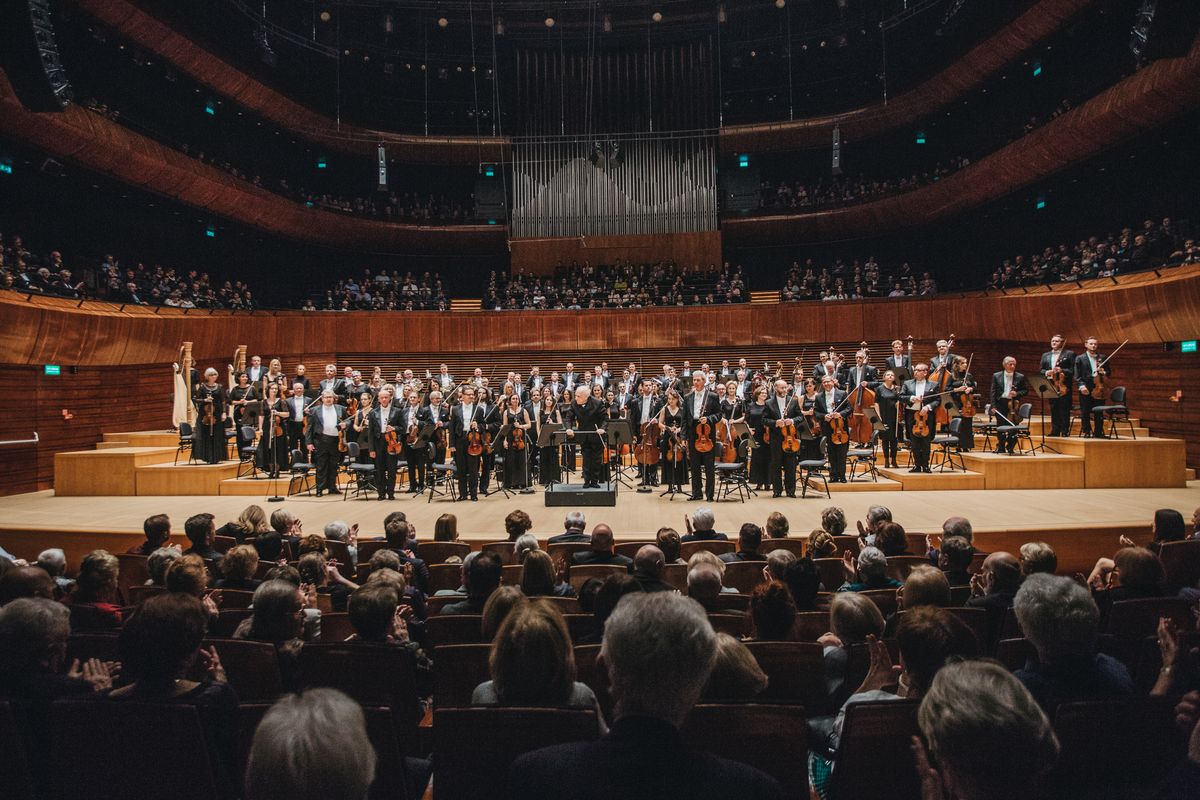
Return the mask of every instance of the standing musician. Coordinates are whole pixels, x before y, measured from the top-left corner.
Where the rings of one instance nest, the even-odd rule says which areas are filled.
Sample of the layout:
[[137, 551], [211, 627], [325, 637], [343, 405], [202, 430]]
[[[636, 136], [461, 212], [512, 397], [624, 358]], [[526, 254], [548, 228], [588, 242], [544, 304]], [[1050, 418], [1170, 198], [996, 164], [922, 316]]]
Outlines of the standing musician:
[[624, 405], [619, 402], [617, 393], [612, 389], [608, 389], [605, 393], [604, 401], [605, 403], [607, 414], [609, 420], [618, 420], [623, 418], [624, 414]]
[[830, 360], [830, 352], [827, 350], [819, 353], [817, 362], [814, 366], [812, 372], [811, 377], [819, 382], [826, 373], [826, 362]]
[[277, 478], [281, 467], [287, 465], [289, 454], [289, 443], [285, 425], [289, 415], [287, 406], [280, 394], [280, 383], [267, 383], [267, 396], [263, 401], [258, 425], [259, 441], [257, 454], [258, 466], [271, 478]]
[[448, 392], [454, 385], [454, 378], [449, 372], [446, 364], [442, 363], [439, 367], [439, 373], [434, 379], [443, 392]]
[[397, 437], [403, 437], [403, 423], [401, 411], [393, 402], [394, 387], [389, 384], [382, 386], [378, 394], [378, 405], [369, 416], [371, 445], [370, 451], [376, 467], [375, 475], [378, 500], [395, 499], [395, 487], [397, 476], [397, 463], [399, 454], [388, 453], [387, 434], [394, 432]]
[[304, 389], [304, 395], [311, 401], [316, 399], [318, 395], [317, 391], [313, 389], [311, 383], [306, 374], [306, 368], [304, 364], [298, 364], [296, 367], [296, 374], [292, 381], [303, 385]]
[[[960, 410], [967, 395], [973, 395], [977, 388], [977, 384], [972, 375], [968, 370], [968, 360], [960, 355], [956, 355], [952, 362], [948, 390], [952, 391], [957, 396]], [[973, 415], [960, 413], [959, 441], [958, 448], [959, 452], [971, 452], [974, 446]]]
[[950, 352], [950, 345], [949, 341], [943, 339], [938, 341], [936, 345], [938, 354], [931, 359], [930, 364], [930, 369], [931, 373], [943, 367], [949, 369], [953, 359], [954, 354]]
[[289, 413], [287, 427], [289, 442], [298, 448], [304, 437], [304, 429], [305, 415], [308, 409], [308, 399], [304, 392], [304, 384], [297, 382], [293, 382], [291, 396], [287, 398], [286, 403]]
[[764, 420], [765, 410], [770, 392], [765, 385], [761, 385], [753, 390], [753, 398], [747, 405], [745, 414], [752, 436], [752, 451], [748, 480], [754, 484], [755, 490], [762, 490], [769, 479], [768, 470], [770, 463], [769, 453], [765, 449], [763, 434], [766, 426]]
[[751, 382], [745, 369], [738, 369], [736, 375], [736, 380], [734, 383], [736, 396], [745, 402], [751, 401]]
[[[451, 445], [449, 430], [451, 423], [452, 409], [443, 403], [443, 397], [442, 392], [435, 388], [428, 395], [428, 403], [425, 409], [425, 420], [434, 424], [434, 431], [428, 447], [428, 456], [430, 464], [440, 464], [445, 463], [448, 449]], [[483, 411], [480, 407], [479, 419], [482, 420]]]
[[878, 371], [867, 363], [868, 356], [866, 350], [860, 350], [855, 353], [855, 365], [848, 368], [844, 374], [846, 379], [844, 383], [848, 390], [852, 390], [857, 387], [868, 388], [873, 388], [878, 381]]
[[250, 381], [246, 372], [240, 372], [237, 376], [237, 385], [229, 390], [229, 400], [239, 456], [244, 448], [253, 446], [253, 438], [247, 439], [243, 436], [243, 427], [257, 427], [257, 416], [251, 404], [257, 407], [260, 397], [257, 389]]
[[900, 426], [899, 421], [900, 416], [898, 404], [900, 400], [900, 387], [896, 383], [896, 375], [891, 369], [887, 369], [880, 384], [875, 388], [876, 396], [876, 408], [885, 425], [880, 434], [885, 462], [885, 467], [897, 468], [898, 439]]
[[417, 494], [422, 492], [425, 486], [428, 467], [429, 443], [418, 444], [417, 439], [429, 414], [421, 404], [419, 392], [409, 389], [406, 402], [400, 408], [402, 419], [401, 429], [404, 437], [404, 453], [409, 479], [409, 494]]
[[362, 380], [362, 374], [359, 370], [354, 370], [346, 387], [346, 395], [360, 397], [363, 393], [372, 393], [370, 385]]
[[374, 395], [368, 391], [364, 391], [358, 394], [359, 400], [359, 407], [351, 421], [351, 428], [354, 432], [354, 440], [359, 446], [359, 452], [357, 463], [367, 464], [373, 462], [371, 457], [370, 428], [369, 417], [372, 407]]
[[258, 384], [263, 377], [265, 372], [262, 366], [262, 360], [261, 356], [255, 355], [250, 358], [250, 364], [247, 368], [247, 374], [249, 379], [252, 384]]
[[614, 401], [618, 408], [625, 409], [629, 404], [633, 397], [632, 390], [627, 380], [620, 383], [619, 389], [614, 396]]
[[804, 377], [804, 371], [802, 367], [799, 367], [794, 370], [792, 383], [788, 390], [790, 394], [798, 397], [803, 395], [805, 385], [810, 379]]
[[[538, 461], [539, 467], [539, 482], [545, 486], [559, 482], [561, 478], [557, 446], [551, 444], [540, 448]], [[542, 427], [548, 424], [563, 424], [562, 415], [558, 408], [556, 396], [548, 392], [543, 395], [534, 418], [535, 428], [533, 434], [534, 440], [540, 440]]]
[[346, 380], [337, 376], [337, 368], [335, 364], [330, 363], [325, 366], [325, 376], [319, 383], [320, 391], [331, 390], [340, 396], [345, 396], [348, 392], [349, 387]]
[[800, 460], [818, 460], [822, 458], [820, 447], [821, 433], [821, 427], [815, 416], [815, 407], [817, 396], [817, 382], [812, 378], [807, 378], [804, 383], [803, 391], [798, 395], [798, 400], [805, 423], [799, 429], [801, 448], [799, 456]]
[[332, 388], [327, 388], [322, 391], [319, 404], [310, 411], [306, 437], [306, 445], [308, 453], [315, 454], [316, 475], [316, 496], [321, 497], [324, 491], [333, 494], [341, 494], [337, 482], [337, 474], [340, 455], [338, 446], [339, 440], [339, 433], [346, 425], [345, 419], [346, 407], [336, 403], [337, 395]]
[[846, 483], [846, 464], [849, 445], [849, 440], [841, 444], [835, 444], [832, 440], [833, 429], [831, 424], [833, 420], [842, 419], [845, 426], [843, 413], [848, 405], [844, 402], [847, 396], [847, 392], [837, 389], [835, 377], [827, 374], [822, 380], [822, 388], [814, 400], [814, 417], [821, 425], [822, 434], [826, 439], [827, 450], [830, 467], [830, 483]]
[[565, 369], [561, 376], [563, 382], [566, 389], [573, 391], [575, 385], [579, 380], [579, 375], [575, 370], [573, 363], [567, 362], [565, 365]]
[[[460, 393], [462, 402], [451, 411], [450, 418], [450, 435], [455, 452], [455, 459], [459, 483], [459, 501], [477, 501], [480, 478], [481, 456], [468, 453], [468, 435], [474, 431], [483, 434], [482, 410], [477, 400], [475, 388], [467, 384]], [[431, 392], [431, 412], [435, 407], [435, 403], [440, 406], [440, 392]]]
[[769, 463], [768, 470], [774, 498], [780, 497], [785, 489], [788, 497], [795, 497], [797, 464], [797, 453], [785, 452], [782, 447], [784, 438], [783, 429], [789, 422], [794, 425], [798, 436], [800, 427], [804, 422], [800, 405], [795, 396], [788, 397], [788, 384], [784, 379], [777, 379], [774, 385], [774, 395], [768, 400], [762, 413], [762, 423], [769, 433]]
[[557, 402], [567, 385], [562, 381], [558, 372], [552, 370], [550, 381], [547, 385], [551, 392]]
[[[571, 405], [568, 416], [572, 427], [567, 430], [567, 439], [578, 439], [583, 459], [584, 488], [599, 488], [602, 474], [602, 462], [604, 426], [607, 416], [603, 401], [594, 396], [587, 384], [578, 384], [574, 392], [574, 401]], [[589, 431], [586, 435], [576, 436], [576, 431]]]
[[193, 399], [197, 412], [196, 423], [193, 433], [193, 449], [197, 459], [209, 464], [216, 464], [224, 461], [227, 455], [226, 423], [227, 415], [227, 400], [224, 388], [217, 380], [217, 369], [207, 368], [203, 375], [204, 380], [196, 388]]
[[528, 394], [531, 398], [535, 398], [540, 397], [542, 385], [544, 381], [540, 374], [540, 368], [537, 366], [531, 366], [528, 380], [526, 386]]
[[[633, 424], [634, 429], [633, 433], [638, 444], [642, 443], [646, 425], [658, 415], [661, 405], [654, 394], [655, 381], [651, 379], [643, 379], [639, 388], [639, 394], [630, 401], [628, 408], [628, 418]], [[653, 486], [658, 485], [658, 464], [643, 464], [642, 469], [641, 486]]]
[[716, 422], [721, 418], [720, 405], [717, 396], [705, 389], [706, 377], [702, 372], [693, 372], [692, 377], [693, 391], [683, 398], [683, 405], [687, 418], [686, 430], [690, 454], [689, 463], [692, 491], [689, 499], [696, 501], [706, 498], [710, 502], [714, 500], [715, 486], [715, 446], [707, 452], [701, 452], [695, 448], [699, 438], [696, 428], [701, 422], [707, 422], [710, 427], [709, 439], [714, 438]]
[[625, 392], [631, 396], [635, 394], [641, 382], [641, 377], [636, 364], [630, 361], [626, 369], [627, 375], [624, 376], [625, 388]]
[[281, 361], [277, 358], [273, 358], [269, 363], [268, 372], [261, 378], [267, 383], [273, 383], [286, 384], [286, 379], [283, 373]]
[[527, 486], [529, 458], [531, 448], [530, 431], [533, 426], [528, 409], [523, 406], [516, 395], [510, 395], [508, 405], [501, 414], [501, 427], [508, 426], [508, 431], [501, 443], [504, 453], [504, 486], [508, 489], [522, 489]]
[[[666, 401], [659, 407], [658, 418], [662, 433], [660, 441], [662, 470], [662, 482], [666, 483], [673, 491], [682, 491], [682, 485], [687, 479], [687, 447], [684, 429], [687, 419], [687, 413], [683, 406], [681, 396], [677, 390], [671, 388], [666, 391]], [[672, 460], [669, 455], [673, 446], [684, 451], [678, 461]]]
[[[1022, 400], [1029, 392], [1028, 383], [1024, 375], [1016, 371], [1016, 359], [1010, 355], [1003, 359], [1003, 369], [993, 374], [991, 389], [991, 400], [993, 407], [1003, 413], [1008, 421], [1001, 420], [1002, 424], [1017, 424], [1018, 422], [1014, 415]], [[1004, 453], [1013, 454], [1018, 435], [1014, 433], [998, 434], [996, 454]]]
[[480, 493], [486, 497], [489, 493], [490, 481], [495, 468], [496, 454], [494, 445], [496, 436], [501, 426], [500, 414], [501, 408], [494, 400], [491, 391], [486, 388], [487, 379], [484, 378], [485, 387], [477, 390], [476, 395], [481, 411], [479, 415], [483, 434], [485, 438], [485, 448], [481, 456], [480, 479]]
[[[909, 472], [920, 473], [931, 473], [929, 465], [931, 443], [936, 426], [935, 410], [941, 402], [941, 398], [934, 396], [934, 384], [928, 380], [929, 372], [929, 365], [922, 362], [913, 366], [913, 378], [904, 382], [901, 391], [901, 398], [905, 404], [905, 413], [906, 427], [909, 437], [911, 460]], [[927, 434], [919, 436], [913, 433], [912, 427], [917, 411], [926, 411]]]
[[1074, 384], [1075, 354], [1070, 350], [1064, 350], [1065, 339], [1061, 334], [1054, 334], [1050, 342], [1050, 350], [1042, 354], [1039, 369], [1044, 377], [1051, 382], [1056, 382], [1056, 377], [1061, 376], [1058, 380], [1066, 386], [1067, 391], [1050, 400], [1051, 426], [1049, 436], [1070, 436], [1071, 426], [1071, 414], [1073, 395], [1071, 388]]
[[814, 378], [823, 385], [825, 377], [831, 378], [834, 382], [835, 387], [840, 387], [842, 375], [838, 369], [835, 360], [828, 359], [824, 361], [819, 374]]
[[[1095, 388], [1095, 377], [1097, 373], [1107, 376], [1111, 374], [1111, 367], [1098, 351], [1098, 340], [1094, 337], [1089, 337], [1085, 342], [1085, 352], [1077, 357], [1074, 362], [1075, 371], [1074, 376], [1080, 395], [1081, 425], [1083, 438], [1108, 438], [1104, 431], [1102, 414], [1094, 413], [1092, 409], [1103, 402], [1095, 399], [1093, 392]], [[1105, 363], [1104, 367], [1100, 367], [1100, 363]]]
[[892, 355], [888, 356], [885, 362], [886, 368], [902, 368], [911, 374], [912, 370], [912, 366], [911, 359], [905, 351], [905, 345], [901, 340], [897, 339], [892, 341], [891, 345], [892, 351]]

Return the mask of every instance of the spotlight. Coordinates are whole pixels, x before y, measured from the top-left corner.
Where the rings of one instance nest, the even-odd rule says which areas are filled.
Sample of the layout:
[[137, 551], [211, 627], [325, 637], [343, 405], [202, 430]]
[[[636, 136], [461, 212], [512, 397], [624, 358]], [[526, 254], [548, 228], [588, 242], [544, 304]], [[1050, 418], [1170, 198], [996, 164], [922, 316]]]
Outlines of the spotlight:
[[786, 0], [775, 0], [775, 4], [776, 8], [780, 9], [784, 9], [786, 5]]
[[652, 13], [651, 18], [656, 24], [662, 21], [663, 17], [661, 12], [656, 10]]
[[556, 22], [555, 18], [552, 16], [547, 16], [544, 21], [545, 26], [548, 28], [552, 28], [555, 26]]
[[612, 24], [612, 20], [610, 14], [605, 13], [602, 18], [602, 28], [603, 32], [607, 33], [611, 33], [613, 28]]
[[448, 18], [444, 16], [440, 16], [437, 21], [437, 25], [442, 28], [446, 28], [449, 24]]
[[718, 23], [725, 23], [727, 20], [727, 16], [725, 6], [723, 3], [718, 5], [717, 19]]
[[319, 19], [323, 22], [327, 23], [331, 21], [332, 15], [328, 10], [324, 10], [319, 13]]
[[383, 21], [383, 26], [385, 33], [391, 34], [394, 30], [394, 20], [392, 14], [385, 14]]
[[505, 33], [505, 26], [503, 17], [497, 17], [495, 25], [495, 34], [498, 36], [503, 36]]

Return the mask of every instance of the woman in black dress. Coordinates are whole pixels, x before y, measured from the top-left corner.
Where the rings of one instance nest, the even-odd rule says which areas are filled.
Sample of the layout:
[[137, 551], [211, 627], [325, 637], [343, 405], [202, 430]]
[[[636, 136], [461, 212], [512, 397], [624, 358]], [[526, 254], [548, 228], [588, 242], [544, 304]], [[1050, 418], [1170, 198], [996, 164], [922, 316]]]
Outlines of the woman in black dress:
[[229, 399], [239, 456], [243, 448], [253, 446], [253, 438], [247, 439], [243, 436], [243, 427], [257, 428], [257, 423], [259, 394], [257, 388], [250, 384], [247, 373], [243, 372], [237, 374], [237, 385], [232, 388], [229, 393]]
[[359, 446], [359, 455], [356, 463], [368, 464], [373, 461], [370, 455], [370, 444], [369, 415], [372, 409], [374, 395], [368, 391], [364, 391], [359, 396], [359, 407], [350, 421], [351, 430], [347, 433]]
[[529, 434], [532, 423], [527, 409], [522, 406], [519, 395], [511, 394], [502, 415], [502, 427], [508, 426], [509, 430], [502, 443], [504, 455], [504, 486], [509, 489], [524, 489], [528, 481], [528, 455], [531, 444]]
[[[961, 356], [955, 356], [952, 368], [949, 389], [957, 393], [953, 397], [961, 410], [963, 398], [967, 393], [973, 394], [978, 386], [968, 369], [967, 359]], [[959, 444], [958, 448], [960, 452], [971, 452], [974, 446], [973, 415], [962, 414], [959, 432]]]
[[[681, 487], [687, 484], [687, 463], [688, 455], [686, 442], [683, 432], [685, 421], [685, 410], [682, 405], [679, 393], [674, 389], [669, 389], [666, 395], [666, 403], [660, 410], [658, 420], [663, 433], [659, 443], [662, 454], [660, 462], [662, 471], [662, 481], [676, 491], [681, 491]], [[676, 462], [670, 456], [672, 443], [677, 443], [683, 455]]]
[[280, 383], [267, 383], [267, 394], [262, 403], [262, 411], [259, 418], [258, 468], [267, 473], [268, 477], [277, 477], [281, 468], [288, 466], [289, 449], [285, 422], [288, 417], [288, 409], [280, 395]]
[[[561, 473], [557, 451], [558, 447], [553, 444], [540, 448], [538, 461], [539, 465], [539, 481], [543, 486], [559, 482], [561, 478]], [[548, 391], [543, 397], [536, 416], [536, 431], [535, 438], [540, 439], [542, 426], [553, 423], [562, 424], [561, 413], [553, 396]]]
[[204, 372], [204, 381], [198, 385], [193, 398], [197, 413], [193, 434], [193, 450], [197, 459], [209, 464], [217, 464], [225, 460], [227, 455], [226, 433], [227, 399], [223, 386], [216, 381], [218, 373], [215, 369], [209, 368]]
[[769, 393], [765, 385], [760, 385], [754, 390], [752, 402], [747, 407], [746, 416], [751, 432], [753, 446], [751, 451], [749, 479], [756, 490], [762, 490], [768, 481], [769, 450], [763, 440], [764, 427], [763, 416]]
[[898, 444], [898, 409], [897, 404], [900, 397], [900, 386], [896, 383], [895, 374], [892, 370], [886, 370], [883, 376], [882, 382], [875, 388], [876, 398], [876, 408], [884, 425], [880, 433], [886, 467], [896, 468]]
[[820, 423], [816, 421], [814, 413], [815, 401], [817, 397], [817, 382], [811, 377], [804, 379], [804, 392], [798, 399], [802, 411], [808, 423], [800, 426], [798, 430], [801, 441], [800, 460], [818, 460], [822, 459], [820, 447]]

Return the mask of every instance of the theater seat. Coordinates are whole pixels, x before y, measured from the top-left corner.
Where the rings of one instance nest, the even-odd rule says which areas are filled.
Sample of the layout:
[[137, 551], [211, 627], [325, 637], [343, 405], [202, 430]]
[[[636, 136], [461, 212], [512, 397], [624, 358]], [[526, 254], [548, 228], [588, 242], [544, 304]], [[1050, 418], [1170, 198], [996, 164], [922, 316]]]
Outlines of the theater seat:
[[829, 800], [861, 800], [866, 797], [890, 800], [921, 800], [920, 787], [910, 743], [911, 737], [918, 734], [917, 717], [919, 702], [914, 700], [855, 703], [847, 706], [841, 735], [839, 752], [827, 786]]
[[440, 646], [437, 650], [437, 659], [433, 677], [433, 697], [435, 708], [469, 707], [472, 694], [476, 686], [490, 679], [489, 658], [491, 648], [490, 644], [454, 644]]
[[809, 794], [807, 759], [808, 755], [806, 716], [804, 709], [793, 706], [746, 704], [700, 704], [691, 710], [681, 730], [685, 743], [698, 750], [708, 751], [759, 769], [779, 780], [787, 798], [807, 798]]

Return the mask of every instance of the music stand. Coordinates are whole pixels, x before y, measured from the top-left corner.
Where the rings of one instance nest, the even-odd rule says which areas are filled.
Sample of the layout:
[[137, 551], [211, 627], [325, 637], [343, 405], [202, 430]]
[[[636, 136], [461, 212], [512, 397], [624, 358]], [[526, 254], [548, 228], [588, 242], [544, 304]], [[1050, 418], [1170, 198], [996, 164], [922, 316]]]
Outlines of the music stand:
[[609, 467], [610, 481], [615, 477], [615, 482], [623, 485], [627, 488], [634, 488], [625, 479], [620, 461], [620, 448], [625, 445], [632, 445], [633, 439], [632, 426], [628, 420], [611, 420], [606, 427], [606, 437], [610, 452], [610, 462]]
[[897, 385], [902, 386], [905, 381], [909, 380], [912, 376], [910, 371], [907, 367], [899, 366], [897, 367], [886, 368], [882, 371], [886, 372], [890, 369], [895, 374], [895, 380]]
[[[560, 455], [566, 442], [571, 440], [567, 437], [567, 429], [563, 423], [548, 423], [542, 427], [542, 433], [539, 437], [539, 446], [546, 446], [541, 444], [544, 440], [558, 448]], [[564, 468], [560, 468], [560, 483], [569, 485], [569, 472]], [[554, 484], [548, 484], [546, 491], [552, 492]]]
[[1040, 435], [1040, 443], [1033, 448], [1033, 452], [1039, 451], [1059, 453], [1061, 452], [1045, 443], [1046, 418], [1045, 412], [1047, 394], [1052, 395], [1052, 399], [1063, 397], [1054, 386], [1052, 381], [1039, 374], [1027, 376], [1027, 380], [1032, 390], [1038, 392], [1040, 399], [1041, 422]]
[[[500, 492], [504, 494], [505, 498], [509, 499], [513, 491], [507, 487], [504, 477], [503, 469], [507, 464], [512, 450], [506, 449], [502, 451], [504, 455], [504, 460], [502, 464], [498, 461], [494, 462], [495, 482], [500, 488]], [[503, 424], [499, 429], [493, 438], [493, 443], [495, 447], [499, 447], [499, 443], [501, 443], [511, 430], [511, 425]], [[528, 462], [528, 453], [525, 454]]]

